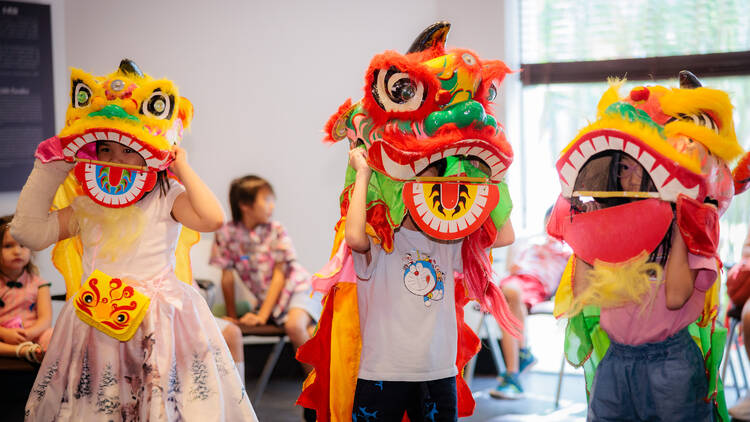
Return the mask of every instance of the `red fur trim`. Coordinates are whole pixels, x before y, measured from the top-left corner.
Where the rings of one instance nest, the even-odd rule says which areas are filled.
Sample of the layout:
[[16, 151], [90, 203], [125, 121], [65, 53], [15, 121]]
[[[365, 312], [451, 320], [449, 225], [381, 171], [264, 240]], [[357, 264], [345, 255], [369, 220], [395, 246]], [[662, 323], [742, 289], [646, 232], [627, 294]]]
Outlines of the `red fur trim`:
[[[412, 120], [421, 120], [436, 109], [436, 95], [439, 91], [440, 85], [435, 75], [419, 61], [415, 61], [415, 55], [404, 56], [394, 51], [388, 51], [373, 58], [366, 74], [364, 91], [363, 106], [375, 123], [379, 125], [390, 119]], [[388, 112], [380, 107], [372, 93], [372, 86], [376, 70], [386, 70], [394, 66], [401, 72], [407, 73], [411, 78], [424, 84], [426, 92], [426, 96], [424, 102], [418, 110], [406, 112]]]
[[732, 173], [734, 182], [735, 196], [745, 191], [750, 185], [750, 152], [748, 152], [740, 159]]
[[346, 112], [351, 108], [352, 100], [348, 99], [338, 108], [337, 112], [330, 117], [324, 127], [325, 137], [324, 135], [323, 142], [326, 143], [334, 143], [338, 141], [333, 138], [332, 131], [334, 125], [339, 118]]
[[[366, 204], [366, 221], [373, 229], [384, 250], [388, 252], [393, 251], [393, 244], [394, 228], [399, 225], [393, 222], [387, 205], [381, 200], [373, 201]], [[349, 204], [349, 195], [354, 185], [352, 184], [345, 188], [340, 197], [340, 209], [342, 217], [346, 216]]]
[[499, 60], [489, 60], [483, 62], [481, 71], [482, 81], [481, 81], [474, 99], [482, 104], [486, 110], [491, 111], [491, 106], [492, 102], [488, 101], [489, 89], [493, 84], [499, 95], [499, 88], [506, 75], [513, 72], [505, 63]]
[[392, 146], [396, 149], [405, 152], [417, 152], [421, 154], [428, 155], [434, 152], [442, 150], [454, 142], [465, 139], [479, 139], [484, 140], [499, 148], [504, 155], [513, 158], [513, 153], [512, 148], [505, 138], [503, 128], [498, 122], [498, 130], [488, 125], [479, 129], [472, 126], [459, 129], [454, 123], [443, 125], [433, 136], [426, 139], [420, 139], [413, 134], [400, 131], [394, 126], [389, 126], [385, 128], [383, 136], [388, 142]]
[[431, 48], [418, 52], [408, 54], [404, 57], [408, 57], [412, 61], [421, 63], [443, 55], [445, 55], [445, 50], [443, 45], [436, 45], [435, 47]]
[[483, 226], [465, 239], [462, 246], [462, 254], [465, 283], [470, 296], [480, 303], [482, 311], [491, 313], [501, 328], [517, 338], [521, 338], [521, 323], [513, 316], [501, 291], [492, 281], [492, 268], [486, 249], [492, 245], [496, 235], [496, 230], [493, 222], [489, 219]]
[[464, 308], [469, 300], [466, 296], [466, 289], [463, 282], [463, 276], [456, 274], [455, 281], [455, 299], [457, 326], [457, 351], [456, 364], [460, 371], [456, 378], [458, 405], [458, 416], [463, 417], [470, 416], [473, 412], [475, 407], [475, 403], [470, 389], [463, 376], [463, 372], [471, 358], [479, 352], [480, 346], [480, 340], [464, 320]]

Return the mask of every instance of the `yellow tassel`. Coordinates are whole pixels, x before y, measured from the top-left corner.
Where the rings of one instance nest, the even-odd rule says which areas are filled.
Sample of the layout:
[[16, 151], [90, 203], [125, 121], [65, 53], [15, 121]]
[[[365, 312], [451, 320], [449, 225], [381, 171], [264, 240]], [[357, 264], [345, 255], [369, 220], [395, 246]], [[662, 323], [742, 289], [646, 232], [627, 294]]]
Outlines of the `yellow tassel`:
[[608, 78], [609, 87], [605, 93], [602, 96], [597, 106], [598, 113], [598, 117], [601, 118], [605, 116], [605, 112], [610, 105], [620, 100], [619, 90], [623, 85], [626, 81], [626, 79], [612, 78]]
[[663, 269], [658, 263], [647, 262], [648, 254], [643, 251], [640, 255], [625, 263], [612, 264], [596, 260], [593, 267], [588, 273], [585, 281], [586, 285], [582, 291], [574, 295], [569, 309], [566, 316], [570, 317], [579, 313], [585, 306], [594, 305], [603, 308], [613, 308], [635, 303], [641, 303], [641, 313], [651, 306], [657, 292], [657, 286], [663, 282]]

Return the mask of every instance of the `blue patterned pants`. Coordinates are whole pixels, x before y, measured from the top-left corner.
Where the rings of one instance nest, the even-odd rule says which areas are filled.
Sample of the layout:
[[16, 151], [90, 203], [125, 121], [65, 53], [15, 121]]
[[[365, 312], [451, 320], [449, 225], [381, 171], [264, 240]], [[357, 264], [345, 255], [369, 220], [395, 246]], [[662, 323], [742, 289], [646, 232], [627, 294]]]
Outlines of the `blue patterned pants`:
[[457, 421], [457, 402], [456, 381], [455, 376], [438, 380], [418, 382], [376, 381], [358, 379], [355, 392], [352, 422], [401, 421], [406, 412], [411, 422], [425, 421], [436, 422], [441, 421]]

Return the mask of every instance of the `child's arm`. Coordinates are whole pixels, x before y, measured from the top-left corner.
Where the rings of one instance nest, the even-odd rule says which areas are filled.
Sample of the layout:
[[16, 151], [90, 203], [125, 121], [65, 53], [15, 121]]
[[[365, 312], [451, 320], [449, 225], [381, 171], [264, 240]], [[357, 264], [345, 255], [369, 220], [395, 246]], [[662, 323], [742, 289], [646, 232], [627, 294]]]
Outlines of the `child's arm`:
[[41, 250], [60, 240], [68, 238], [78, 230], [73, 225], [72, 209], [67, 207], [59, 211], [49, 212], [55, 193], [70, 171], [72, 164], [64, 161], [52, 161], [45, 164], [37, 159], [31, 172], [20, 194], [14, 218], [10, 228], [12, 236], [23, 245], [33, 250]]
[[241, 323], [252, 325], [263, 325], [267, 323], [276, 304], [279, 298], [286, 281], [282, 263], [276, 263], [273, 271], [272, 280], [262, 304], [257, 314], [247, 313], [240, 320]]
[[372, 171], [367, 163], [364, 149], [358, 147], [349, 151], [349, 163], [356, 172], [356, 177], [354, 186], [346, 216], [345, 229], [345, 239], [348, 245], [352, 250], [363, 254], [370, 251], [370, 241], [366, 231], [366, 195]]
[[510, 219], [508, 219], [497, 234], [496, 239], [491, 248], [497, 248], [509, 245], [514, 242], [515, 238], [514, 230]]
[[31, 326], [26, 328], [26, 334], [27, 338], [32, 339], [36, 338], [51, 326], [52, 316], [52, 310], [50, 290], [50, 285], [45, 285], [38, 288], [36, 305], [37, 321]]
[[187, 154], [184, 149], [176, 147], [172, 150], [175, 158], [170, 167], [184, 185], [186, 192], [181, 194], [176, 198], [172, 208], [172, 214], [176, 220], [191, 229], [202, 232], [211, 232], [220, 228], [224, 221], [224, 214], [220, 204], [212, 192], [189, 165], [187, 159]]
[[222, 274], [221, 283], [222, 291], [225, 302], [227, 317], [234, 322], [236, 322], [237, 318], [234, 283], [235, 281], [233, 269], [223, 269]]
[[672, 310], [681, 309], [693, 293], [694, 285], [698, 271], [690, 268], [688, 261], [688, 252], [687, 247], [678, 228], [674, 226], [672, 236], [673, 239], [671, 249], [665, 267], [665, 284], [666, 304], [668, 309]]

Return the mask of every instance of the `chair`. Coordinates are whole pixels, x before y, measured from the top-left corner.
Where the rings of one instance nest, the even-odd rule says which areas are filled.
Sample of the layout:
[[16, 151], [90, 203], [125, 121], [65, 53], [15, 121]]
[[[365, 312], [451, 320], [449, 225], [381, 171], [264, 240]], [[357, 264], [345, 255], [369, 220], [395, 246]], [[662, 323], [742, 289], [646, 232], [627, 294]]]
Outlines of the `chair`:
[[254, 389], [251, 401], [256, 406], [258, 405], [274, 369], [277, 364], [285, 343], [289, 340], [283, 327], [268, 324], [254, 327], [240, 327], [243, 334], [243, 345], [254, 344], [272, 343], [273, 346], [259, 378]]
[[746, 374], [742, 356], [743, 348], [739, 341], [738, 329], [741, 319], [742, 307], [733, 306], [727, 312], [727, 316], [729, 323], [724, 356], [722, 362], [721, 378], [726, 382], [726, 372], [728, 367], [731, 367], [731, 372], [734, 382], [734, 386], [737, 393], [737, 397], [741, 397], [741, 389], [734, 365], [730, 355], [730, 352], [733, 345], [737, 351], [737, 361], [739, 362], [740, 370], [744, 384], [743, 389], [747, 390], [750, 386]]
[[[554, 305], [553, 299], [547, 301], [541, 302], [533, 306], [529, 311], [529, 317], [535, 315], [553, 315]], [[559, 408], [559, 402], [566, 361], [565, 355], [563, 351], [560, 368], [558, 373], [558, 377], [556, 390], [555, 397], [555, 408]]]
[[[274, 344], [256, 385], [251, 399], [253, 404], [257, 406], [262, 396], [283, 349], [284, 345], [288, 340], [284, 328], [274, 325], [269, 324], [265, 325], [252, 327], [240, 327], [243, 335], [243, 345], [256, 344]], [[197, 285], [210, 307], [216, 301], [216, 284], [209, 280], [203, 279], [194, 279]], [[236, 286], [241, 286], [241, 283], [235, 283]], [[244, 374], [241, 375], [244, 380]]]
[[[483, 328], [487, 334], [487, 339], [496, 369], [498, 374], [504, 373], [505, 369], [502, 353], [498, 344], [499, 337], [496, 329], [488, 324], [491, 319], [490, 314], [483, 313], [478, 324], [475, 328], [475, 332], [479, 333]], [[553, 315], [554, 301], [546, 301], [537, 304], [530, 309], [528, 317], [536, 315]], [[559, 407], [559, 401], [566, 360], [563, 353], [560, 369], [558, 375], [557, 387], [555, 395], [555, 408]], [[469, 362], [466, 367], [464, 373], [464, 378], [470, 387], [473, 380], [477, 356], [475, 355]]]

